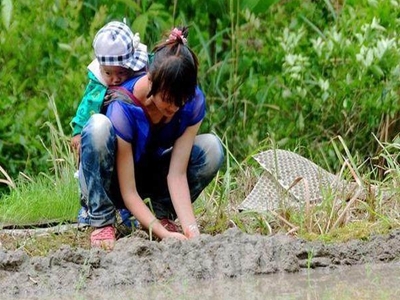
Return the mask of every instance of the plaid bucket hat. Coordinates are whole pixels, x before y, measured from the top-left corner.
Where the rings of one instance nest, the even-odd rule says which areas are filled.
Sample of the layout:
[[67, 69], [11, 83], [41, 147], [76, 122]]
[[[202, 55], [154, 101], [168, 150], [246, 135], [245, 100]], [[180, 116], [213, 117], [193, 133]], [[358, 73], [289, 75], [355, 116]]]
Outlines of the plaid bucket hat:
[[134, 71], [138, 71], [142, 69], [147, 65], [148, 61], [147, 47], [140, 43], [139, 33], [134, 34], [131, 30], [125, 23], [117, 21], [113, 21], [108, 23], [98, 31], [94, 38], [93, 45], [95, 55], [100, 65], [119, 66], [132, 69]]

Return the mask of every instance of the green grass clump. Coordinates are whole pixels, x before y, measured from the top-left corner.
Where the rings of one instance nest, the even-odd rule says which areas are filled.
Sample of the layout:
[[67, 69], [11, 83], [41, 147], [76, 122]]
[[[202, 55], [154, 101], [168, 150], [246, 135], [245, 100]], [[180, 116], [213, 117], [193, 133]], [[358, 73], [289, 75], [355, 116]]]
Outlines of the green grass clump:
[[369, 240], [372, 235], [386, 234], [392, 229], [400, 226], [398, 225], [392, 226], [385, 222], [370, 222], [367, 220], [361, 220], [355, 221], [349, 223], [345, 226], [334, 230], [328, 234], [319, 236], [314, 234], [314, 236], [305, 234], [305, 237], [311, 240], [315, 239], [327, 242], [346, 242], [352, 240]]
[[31, 178], [21, 177], [17, 182], [15, 188], [11, 190], [9, 194], [4, 195], [0, 204], [0, 224], [5, 225], [12, 225], [35, 224], [54, 222], [75, 221], [79, 207], [79, 199], [77, 179], [74, 178], [72, 170], [65, 169], [56, 179], [46, 176], [40, 175], [33, 179]]
[[76, 219], [79, 206], [78, 182], [74, 175], [76, 168], [76, 158], [69, 145], [69, 138], [64, 134], [58, 113], [54, 97], [48, 97], [48, 105], [55, 117], [55, 124], [48, 122], [44, 124], [43, 128], [49, 131], [49, 141], [46, 145], [41, 139], [42, 145], [47, 152], [49, 169], [47, 173], [42, 172], [34, 176], [28, 176], [24, 173], [20, 173], [18, 180], [14, 181], [0, 165], [0, 171], [5, 178], [0, 181], [8, 186], [10, 190], [9, 193], [1, 194], [0, 207], [0, 227], [13, 225], [36, 224], [52, 222], [58, 222], [71, 221]]

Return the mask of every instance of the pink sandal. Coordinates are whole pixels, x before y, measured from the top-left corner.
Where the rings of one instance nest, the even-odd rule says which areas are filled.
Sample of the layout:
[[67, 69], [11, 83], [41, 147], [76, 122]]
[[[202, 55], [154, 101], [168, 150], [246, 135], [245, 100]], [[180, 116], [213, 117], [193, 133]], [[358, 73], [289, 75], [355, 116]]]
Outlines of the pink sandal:
[[109, 225], [104, 227], [95, 229], [91, 234], [90, 240], [91, 242], [91, 247], [94, 248], [101, 248], [107, 251], [113, 250], [113, 249], [115, 245], [116, 238], [115, 237], [115, 230], [113, 226]]

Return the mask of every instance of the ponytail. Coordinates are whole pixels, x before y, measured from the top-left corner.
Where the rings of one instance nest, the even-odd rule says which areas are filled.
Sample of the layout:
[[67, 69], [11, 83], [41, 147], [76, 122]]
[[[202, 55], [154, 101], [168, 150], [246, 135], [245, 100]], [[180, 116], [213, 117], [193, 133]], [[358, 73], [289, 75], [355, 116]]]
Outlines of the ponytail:
[[149, 77], [152, 82], [151, 89], [147, 96], [149, 97], [160, 92], [164, 101], [175, 104], [176, 106], [181, 107], [194, 96], [197, 83], [198, 61], [197, 57], [191, 49], [187, 45], [188, 27], [179, 27], [173, 29], [169, 34], [167, 39], [155, 46], [153, 50], [154, 56], [153, 61], [149, 68]]

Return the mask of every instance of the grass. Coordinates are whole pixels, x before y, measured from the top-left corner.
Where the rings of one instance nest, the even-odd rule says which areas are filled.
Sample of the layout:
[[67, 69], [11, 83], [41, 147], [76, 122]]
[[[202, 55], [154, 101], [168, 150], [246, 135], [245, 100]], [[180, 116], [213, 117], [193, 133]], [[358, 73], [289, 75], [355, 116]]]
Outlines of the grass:
[[8, 194], [3, 196], [0, 206], [1, 214], [0, 223], [4, 225], [2, 226], [45, 223], [56, 221], [72, 221], [76, 219], [76, 213], [79, 208], [77, 180], [73, 176], [72, 171], [64, 170], [57, 179], [53, 179], [44, 175], [40, 175], [34, 179], [21, 177], [18, 181], [15, 188]]
[[[226, 172], [219, 181], [229, 187], [229, 193], [207, 194], [207, 188], [205, 199], [201, 203], [202, 220], [206, 232], [214, 234], [233, 226], [252, 234], [271, 234], [279, 232], [297, 236], [309, 240], [318, 240], [333, 242], [341, 242], [353, 239], [367, 239], [374, 234], [382, 234], [400, 226], [398, 208], [399, 200], [397, 183], [399, 179], [400, 169], [397, 160], [397, 144], [381, 144], [382, 150], [378, 156], [384, 158], [385, 167], [375, 166], [364, 175], [361, 171], [363, 164], [357, 165], [357, 158], [352, 157], [342, 139], [338, 138], [341, 142], [344, 149], [344, 154], [340, 156], [343, 160], [343, 166], [339, 175], [357, 187], [363, 187], [363, 190], [344, 198], [328, 192], [320, 203], [312, 204], [306, 198], [304, 207], [297, 208], [289, 207], [282, 207], [275, 211], [261, 213], [248, 211], [238, 212], [236, 208], [251, 190], [257, 180], [258, 175], [254, 174], [258, 167], [251, 168], [250, 164], [244, 163], [239, 167], [233, 168], [234, 162], [227, 162]], [[378, 168], [385, 168], [385, 177], [380, 181], [376, 180], [376, 172]]]
[[0, 239], [4, 248], [10, 250], [21, 250], [31, 256], [44, 256], [48, 255], [50, 251], [56, 251], [63, 245], [67, 245], [76, 248], [90, 249], [89, 240], [89, 231], [84, 231], [76, 229], [71, 230], [63, 233], [51, 233], [40, 235], [32, 235], [28, 234], [20, 235], [12, 235], [0, 232]]
[[41, 173], [33, 178], [21, 173], [17, 181], [13, 181], [2, 167], [0, 170], [6, 179], [0, 181], [8, 185], [10, 189], [10, 193], [2, 196], [0, 204], [0, 225], [4, 226], [11, 225], [36, 224], [57, 221], [62, 222], [75, 220], [76, 216], [76, 212], [79, 207], [77, 181], [74, 177], [75, 167], [75, 158], [69, 147], [69, 140], [64, 133], [61, 125], [54, 98], [48, 95], [49, 104], [54, 114], [56, 121], [56, 126], [49, 122], [43, 124], [50, 130], [50, 145], [48, 146], [42, 142], [47, 151], [50, 158], [51, 168], [50, 174]]

